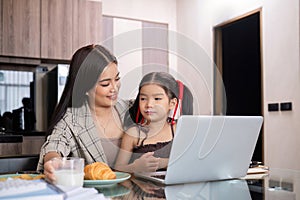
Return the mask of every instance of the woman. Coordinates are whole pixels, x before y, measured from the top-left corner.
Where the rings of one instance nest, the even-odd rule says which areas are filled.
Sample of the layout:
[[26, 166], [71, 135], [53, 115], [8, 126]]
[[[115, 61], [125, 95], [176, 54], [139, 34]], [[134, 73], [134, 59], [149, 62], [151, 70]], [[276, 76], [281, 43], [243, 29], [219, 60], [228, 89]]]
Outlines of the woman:
[[123, 118], [122, 114], [126, 107], [125, 102], [118, 102], [118, 94], [120, 86], [120, 78], [116, 58], [106, 49], [102, 46], [98, 45], [90, 45], [81, 48], [75, 52], [72, 58], [66, 85], [59, 103], [54, 113], [48, 132], [50, 134], [41, 149], [38, 170], [43, 170], [48, 179], [54, 180], [53, 169], [51, 162], [51, 158], [65, 156], [81, 157], [85, 159], [86, 165], [98, 161], [107, 163], [111, 166], [113, 166], [115, 158], [118, 152], [122, 134], [122, 124]]

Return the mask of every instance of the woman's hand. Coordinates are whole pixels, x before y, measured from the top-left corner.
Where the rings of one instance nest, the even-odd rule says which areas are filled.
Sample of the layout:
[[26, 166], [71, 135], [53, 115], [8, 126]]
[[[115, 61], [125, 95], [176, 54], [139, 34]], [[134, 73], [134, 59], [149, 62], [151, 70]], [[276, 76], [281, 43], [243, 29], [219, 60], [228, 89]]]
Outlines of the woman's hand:
[[44, 165], [44, 174], [48, 180], [51, 180], [49, 181], [53, 182], [57, 179], [55, 179], [54, 170], [53, 164], [51, 160], [47, 161]]
[[54, 182], [55, 180], [54, 169], [55, 169], [53, 165], [54, 165], [54, 164], [51, 159], [55, 158], [56, 157], [60, 157], [60, 155], [56, 152], [51, 152], [47, 153], [44, 157], [44, 174], [48, 180], [51, 180], [49, 181]]
[[155, 172], [159, 167], [159, 162], [160, 158], [157, 158], [153, 156], [154, 154], [154, 152], [148, 152], [144, 154], [140, 157], [141, 158], [135, 160], [133, 164], [134, 166], [134, 172]]

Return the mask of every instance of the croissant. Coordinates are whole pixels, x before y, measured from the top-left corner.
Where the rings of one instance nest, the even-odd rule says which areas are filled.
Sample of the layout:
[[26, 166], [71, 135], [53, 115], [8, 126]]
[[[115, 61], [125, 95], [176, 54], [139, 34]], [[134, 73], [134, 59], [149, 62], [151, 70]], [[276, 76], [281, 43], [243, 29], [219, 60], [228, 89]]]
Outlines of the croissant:
[[86, 180], [103, 180], [116, 179], [116, 175], [107, 164], [100, 162], [94, 162], [94, 163], [87, 165], [84, 167], [84, 171], [85, 175], [84, 176]]

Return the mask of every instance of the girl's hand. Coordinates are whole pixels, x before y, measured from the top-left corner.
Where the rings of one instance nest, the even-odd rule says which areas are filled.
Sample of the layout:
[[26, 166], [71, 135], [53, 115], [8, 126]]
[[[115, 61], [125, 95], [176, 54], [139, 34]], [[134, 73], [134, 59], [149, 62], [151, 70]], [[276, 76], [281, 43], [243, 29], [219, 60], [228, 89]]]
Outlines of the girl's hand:
[[159, 163], [159, 169], [162, 169], [166, 170], [168, 165], [169, 158], [160, 158]]
[[148, 152], [144, 154], [140, 157], [141, 158], [135, 160], [133, 164], [134, 164], [134, 171], [137, 172], [155, 172], [159, 167], [159, 158], [154, 157], [154, 152]]

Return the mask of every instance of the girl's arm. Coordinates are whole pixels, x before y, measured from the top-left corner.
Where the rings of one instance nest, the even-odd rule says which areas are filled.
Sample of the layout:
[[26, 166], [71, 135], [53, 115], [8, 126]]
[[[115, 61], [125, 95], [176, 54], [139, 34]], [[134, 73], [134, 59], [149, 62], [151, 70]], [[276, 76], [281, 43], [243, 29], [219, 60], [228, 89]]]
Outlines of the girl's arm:
[[126, 133], [124, 133], [122, 139], [121, 145], [116, 161], [115, 166], [114, 168], [119, 171], [123, 171], [131, 173], [133, 172], [132, 170], [132, 166], [128, 165], [129, 162], [132, 154], [132, 152], [134, 145], [134, 137], [131, 136]]
[[159, 158], [157, 158], [153, 157], [154, 152], [149, 152], [144, 154], [138, 159], [133, 162], [134, 163], [129, 163], [132, 153], [133, 148], [136, 146], [137, 141], [137, 137], [132, 136], [125, 133], [123, 136], [120, 150], [116, 161], [115, 168], [116, 170], [123, 171], [131, 173], [138, 172], [145, 172], [156, 171], [158, 167], [159, 163]]

